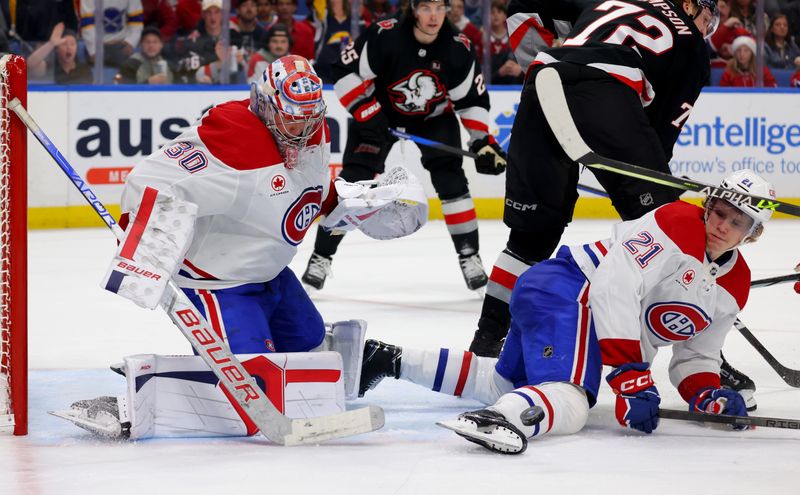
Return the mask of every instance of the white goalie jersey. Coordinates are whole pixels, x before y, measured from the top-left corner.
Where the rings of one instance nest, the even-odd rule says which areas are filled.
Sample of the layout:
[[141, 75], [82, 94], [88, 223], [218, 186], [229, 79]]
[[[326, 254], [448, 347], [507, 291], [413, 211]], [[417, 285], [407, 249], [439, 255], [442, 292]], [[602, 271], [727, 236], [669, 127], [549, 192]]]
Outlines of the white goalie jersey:
[[714, 262], [708, 260], [705, 253], [705, 228], [702, 208], [680, 201], [658, 208], [639, 219], [616, 224], [610, 239], [570, 248], [573, 257], [590, 282], [589, 301], [604, 365], [617, 366], [629, 362], [652, 362], [658, 348], [671, 345], [674, 352], [669, 367], [671, 381], [687, 401], [699, 389], [706, 386], [719, 387], [720, 352], [726, 335], [749, 296], [750, 270], [737, 249], [730, 251]]
[[322, 206], [331, 189], [329, 166], [330, 145], [327, 126], [323, 125], [299, 153], [293, 166], [286, 167], [273, 137], [260, 119], [249, 110], [247, 101], [233, 101], [213, 107], [199, 122], [136, 166], [128, 177], [122, 200], [122, 227], [126, 225], [126, 215], [137, 210], [146, 186], [198, 206], [193, 238], [175, 280], [183, 288], [216, 289], [272, 280], [288, 265], [315, 218], [337, 203], [335, 193], [329, 206]]

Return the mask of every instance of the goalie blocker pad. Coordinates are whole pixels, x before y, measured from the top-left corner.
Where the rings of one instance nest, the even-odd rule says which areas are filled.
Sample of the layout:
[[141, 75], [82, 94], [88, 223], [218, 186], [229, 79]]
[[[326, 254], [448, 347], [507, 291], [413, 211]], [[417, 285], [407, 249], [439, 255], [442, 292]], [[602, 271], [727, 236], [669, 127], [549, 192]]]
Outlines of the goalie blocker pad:
[[[130, 438], [249, 436], [258, 433], [257, 427], [234, 406], [220, 387], [218, 380], [199, 356], [169, 356], [144, 354], [124, 357], [124, 366], [127, 383], [127, 415], [131, 424]], [[344, 386], [341, 355], [335, 352], [306, 352], [302, 353], [276, 353], [238, 356], [244, 366], [266, 392], [267, 396], [280, 412], [291, 418], [307, 418], [345, 412]]]
[[144, 190], [138, 207], [129, 214], [130, 223], [107, 272], [101, 284], [104, 289], [131, 300], [139, 306], [151, 309], [157, 307], [170, 279], [177, 271], [192, 241], [198, 208], [195, 204], [168, 195], [155, 189], [148, 187]]
[[381, 240], [392, 239], [409, 235], [417, 231], [428, 221], [428, 203], [422, 184], [410, 171], [403, 167], [395, 167], [382, 175], [378, 181], [360, 181], [352, 184], [340, 179], [334, 183], [339, 200], [338, 204], [321, 223], [322, 228], [335, 234], [340, 234], [357, 228], [370, 237]]

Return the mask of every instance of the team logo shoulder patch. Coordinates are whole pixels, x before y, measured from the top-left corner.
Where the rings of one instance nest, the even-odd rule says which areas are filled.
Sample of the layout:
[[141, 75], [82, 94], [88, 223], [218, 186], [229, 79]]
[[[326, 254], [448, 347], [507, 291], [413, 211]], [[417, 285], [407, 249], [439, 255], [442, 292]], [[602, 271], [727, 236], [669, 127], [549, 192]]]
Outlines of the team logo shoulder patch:
[[378, 28], [378, 33], [380, 33], [385, 30], [390, 30], [394, 28], [397, 22], [397, 19], [388, 19], [377, 22]]
[[656, 303], [647, 308], [645, 315], [645, 322], [648, 330], [660, 340], [671, 343], [689, 340], [710, 326], [712, 320], [699, 306], [683, 302], [673, 301], [662, 303]]
[[287, 243], [293, 246], [299, 245], [302, 241], [308, 229], [319, 214], [321, 207], [323, 186], [319, 186], [306, 188], [285, 212], [281, 226], [282, 234]]
[[461, 44], [469, 51], [471, 47], [471, 42], [469, 38], [464, 34], [463, 33], [459, 33], [459, 34], [453, 37], [453, 38], [456, 42]]

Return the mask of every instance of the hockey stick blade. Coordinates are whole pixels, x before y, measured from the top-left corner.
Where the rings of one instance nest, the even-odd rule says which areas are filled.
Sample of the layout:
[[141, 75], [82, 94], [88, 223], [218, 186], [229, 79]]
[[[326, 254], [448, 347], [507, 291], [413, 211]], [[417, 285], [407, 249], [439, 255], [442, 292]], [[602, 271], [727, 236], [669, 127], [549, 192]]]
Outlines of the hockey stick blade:
[[[371, 406], [364, 412], [350, 411], [333, 415], [297, 420], [286, 417], [274, 406], [236, 356], [232, 354], [228, 345], [211, 328], [207, 321], [173, 280], [170, 280], [160, 306], [219, 380], [221, 386], [231, 401], [240, 407], [266, 437], [272, 442], [284, 445], [295, 445], [342, 437], [373, 430], [382, 427], [382, 410], [379, 415], [375, 410], [378, 406]], [[118, 239], [122, 239], [125, 233], [82, 177], [75, 170], [15, 97], [8, 105], [24, 123]]]
[[737, 318], [734, 323], [734, 326], [743, 336], [757, 351], [788, 385], [796, 388], [800, 387], [800, 370], [791, 369], [781, 364], [763, 345], [743, 323]]
[[704, 194], [709, 197], [716, 197], [741, 205], [748, 204], [761, 209], [768, 209], [800, 217], [800, 206], [763, 197], [734, 191], [689, 179], [675, 176], [601, 156], [593, 151], [582, 138], [570, 113], [559, 74], [554, 68], [545, 67], [537, 74], [535, 83], [541, 106], [548, 123], [555, 136], [569, 158], [588, 167], [608, 171], [675, 188]]
[[780, 276], [755, 280], [751, 282], [751, 288], [756, 288], [767, 287], [783, 283], [800, 281], [800, 273], [794, 273], [786, 275]]
[[659, 417], [663, 419], [670, 419], [688, 421], [694, 421], [712, 423], [728, 424], [734, 426], [746, 426], [750, 427], [755, 426], [788, 429], [800, 429], [800, 419], [793, 419], [755, 416], [741, 416], [719, 415], [679, 410], [663, 409], [659, 409]]

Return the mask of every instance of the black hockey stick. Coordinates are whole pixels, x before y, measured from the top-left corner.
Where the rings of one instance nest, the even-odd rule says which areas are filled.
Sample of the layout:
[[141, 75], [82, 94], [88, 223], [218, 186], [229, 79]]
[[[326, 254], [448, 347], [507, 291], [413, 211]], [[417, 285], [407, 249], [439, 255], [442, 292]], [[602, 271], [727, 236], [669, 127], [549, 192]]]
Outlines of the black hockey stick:
[[[240, 361], [231, 351], [227, 343], [218, 337], [201, 313], [174, 281], [170, 280], [160, 305], [223, 386], [231, 402], [239, 407], [270, 441], [284, 445], [308, 444], [373, 431], [384, 425], [384, 412], [379, 406], [370, 406], [331, 415], [300, 419], [292, 419], [282, 414], [272, 403]], [[88, 184], [69, 163], [25, 109], [15, 97], [8, 105], [24, 123], [118, 239], [124, 239], [124, 232], [111, 214], [90, 188]]]
[[548, 123], [555, 136], [570, 159], [588, 167], [612, 172], [688, 191], [698, 192], [711, 197], [721, 198], [736, 204], [753, 206], [757, 208], [777, 211], [800, 217], [800, 206], [768, 198], [734, 191], [686, 178], [674, 176], [602, 156], [594, 152], [583, 140], [571, 116], [558, 72], [550, 67], [546, 67], [537, 74], [535, 83], [540, 103]]
[[751, 281], [751, 288], [769, 287], [770, 286], [788, 282], [800, 281], [800, 273], [793, 273], [791, 274], [762, 279]]
[[659, 418], [689, 421], [708, 422], [713, 423], [728, 424], [734, 426], [756, 426], [787, 429], [800, 429], [800, 419], [777, 418], [771, 417], [749, 416], [744, 417], [728, 415], [719, 415], [696, 412], [692, 412], [680, 410], [659, 409]]
[[800, 370], [791, 369], [781, 364], [763, 345], [741, 321], [737, 318], [733, 325], [757, 351], [788, 385], [796, 388], [800, 387]]
[[[474, 159], [477, 157], [477, 154], [466, 150], [422, 137], [407, 133], [390, 127], [390, 132], [396, 137], [411, 141], [417, 144], [437, 149], [454, 154]], [[603, 190], [578, 184], [577, 189], [608, 198], [608, 194]]]

